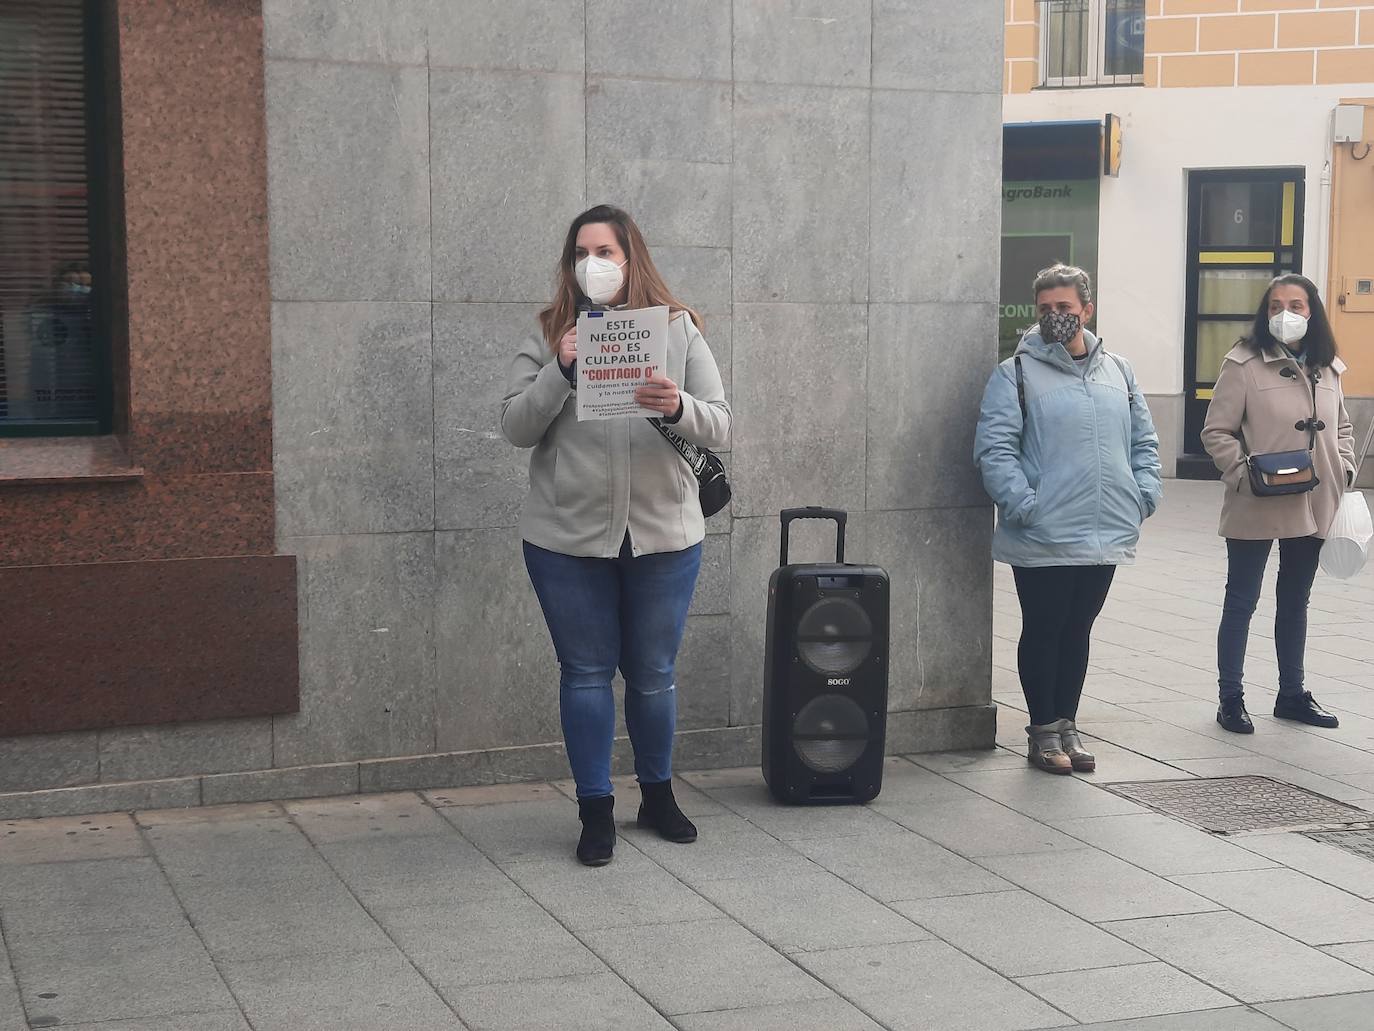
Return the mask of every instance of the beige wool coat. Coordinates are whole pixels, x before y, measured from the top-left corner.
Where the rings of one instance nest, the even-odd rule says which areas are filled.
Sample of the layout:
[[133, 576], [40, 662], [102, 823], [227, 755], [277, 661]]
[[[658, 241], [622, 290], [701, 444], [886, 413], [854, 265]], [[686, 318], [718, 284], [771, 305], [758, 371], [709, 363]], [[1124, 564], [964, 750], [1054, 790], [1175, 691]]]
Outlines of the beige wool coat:
[[1313, 463], [1320, 485], [1307, 493], [1275, 497], [1257, 497], [1252, 494], [1245, 458], [1249, 455], [1308, 449], [1309, 433], [1295, 424], [1312, 417], [1313, 393], [1307, 369], [1284, 351], [1258, 353], [1242, 343], [1231, 350], [1222, 363], [1201, 436], [1204, 447], [1220, 471], [1226, 487], [1219, 527], [1220, 536], [1237, 539], [1268, 540], [1314, 536], [1325, 538], [1343, 494], [1355, 474], [1353, 428], [1344, 401], [1340, 377], [1346, 366], [1338, 357], [1330, 368], [1318, 369], [1315, 392], [1317, 418], [1325, 425], [1316, 434]]

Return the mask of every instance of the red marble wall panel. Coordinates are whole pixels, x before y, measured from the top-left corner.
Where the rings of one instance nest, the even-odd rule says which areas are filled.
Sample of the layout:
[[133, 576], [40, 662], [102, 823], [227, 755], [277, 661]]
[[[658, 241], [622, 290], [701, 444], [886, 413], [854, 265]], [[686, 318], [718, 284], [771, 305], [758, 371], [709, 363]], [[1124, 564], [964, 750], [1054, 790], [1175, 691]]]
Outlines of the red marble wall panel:
[[292, 555], [204, 560], [91, 564], [0, 569], [0, 624], [6, 628], [0, 651], [0, 736], [294, 711], [297, 705], [296, 562]]
[[[271, 348], [262, 19], [259, 0], [109, 0], [104, 4], [115, 203], [107, 233], [115, 243], [114, 439], [63, 444], [13, 441], [0, 452], [0, 735], [293, 711], [297, 708], [297, 629], [295, 559], [273, 555], [275, 512], [272, 475]], [[92, 479], [63, 475], [72, 465], [68, 448], [89, 447]]]

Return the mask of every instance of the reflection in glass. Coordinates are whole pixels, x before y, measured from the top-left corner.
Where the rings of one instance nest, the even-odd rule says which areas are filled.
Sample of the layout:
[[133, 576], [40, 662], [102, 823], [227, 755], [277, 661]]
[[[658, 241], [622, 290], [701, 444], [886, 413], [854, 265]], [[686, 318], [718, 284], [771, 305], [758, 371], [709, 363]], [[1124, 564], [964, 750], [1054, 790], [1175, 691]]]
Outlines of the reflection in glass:
[[1240, 338], [1248, 334], [1252, 321], [1248, 318], [1244, 320], [1226, 321], [1203, 321], [1198, 324], [1197, 349], [1195, 368], [1196, 381], [1200, 386], [1214, 383], [1225, 356]]
[[1087, 60], [1089, 52], [1090, 26], [1088, 0], [1049, 0], [1044, 9], [1044, 22], [1046, 37], [1044, 74], [1047, 79], [1082, 78], [1088, 74]]
[[1253, 313], [1273, 275], [1271, 268], [1258, 269], [1227, 269], [1203, 270], [1200, 274], [1198, 308], [1199, 314], [1232, 314]]
[[1276, 239], [1280, 184], [1272, 181], [1242, 182], [1204, 183], [1201, 190], [1200, 243], [1201, 248], [1250, 247], [1273, 248]]
[[1107, 0], [1104, 10], [1104, 72], [1107, 77], [1133, 77], [1143, 75], [1144, 65], [1145, 17], [1144, 0]]

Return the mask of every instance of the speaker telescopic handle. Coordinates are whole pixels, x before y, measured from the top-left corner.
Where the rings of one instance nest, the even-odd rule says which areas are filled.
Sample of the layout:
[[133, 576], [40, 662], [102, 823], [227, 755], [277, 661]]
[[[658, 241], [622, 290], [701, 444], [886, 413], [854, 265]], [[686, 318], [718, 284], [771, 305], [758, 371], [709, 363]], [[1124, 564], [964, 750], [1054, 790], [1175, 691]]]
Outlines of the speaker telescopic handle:
[[837, 524], [836, 545], [836, 562], [844, 563], [845, 535], [847, 511], [816, 506], [801, 507], [785, 509], [780, 512], [781, 528], [780, 557], [780, 566], [786, 566], [788, 562], [789, 529], [792, 521], [802, 519], [832, 520]]

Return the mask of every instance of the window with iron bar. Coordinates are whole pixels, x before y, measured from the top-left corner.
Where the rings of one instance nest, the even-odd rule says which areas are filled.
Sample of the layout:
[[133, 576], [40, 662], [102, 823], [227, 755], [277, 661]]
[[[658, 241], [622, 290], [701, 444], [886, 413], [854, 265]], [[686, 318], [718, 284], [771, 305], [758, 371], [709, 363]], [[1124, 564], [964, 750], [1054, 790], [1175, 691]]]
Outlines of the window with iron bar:
[[1079, 87], [1144, 84], [1145, 0], [1038, 0], [1040, 47], [1040, 86], [1047, 88], [1075, 88]]

